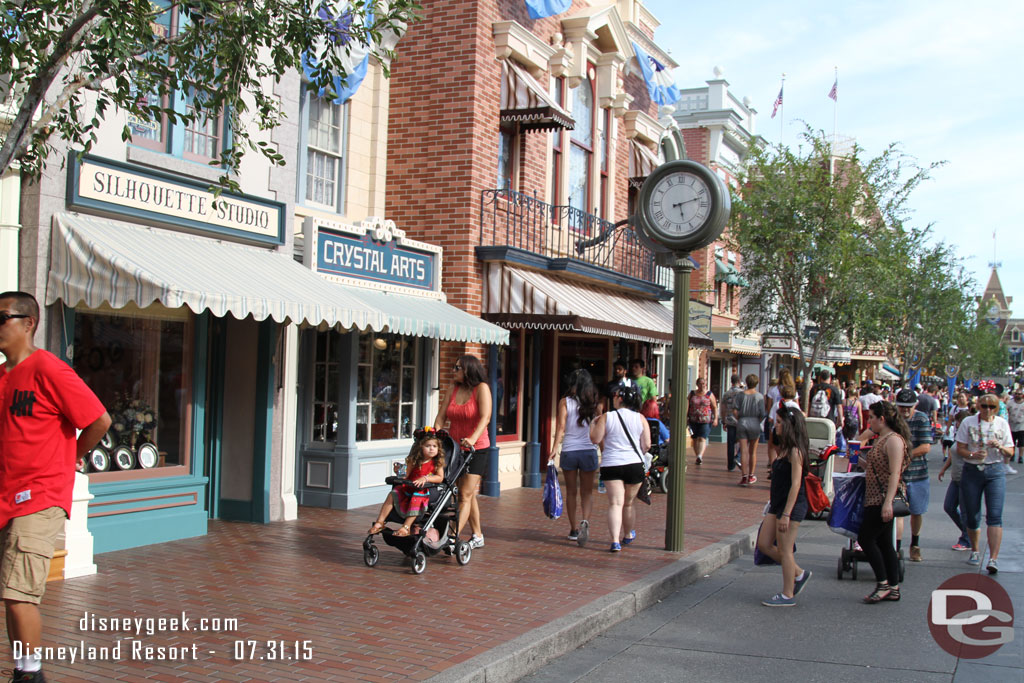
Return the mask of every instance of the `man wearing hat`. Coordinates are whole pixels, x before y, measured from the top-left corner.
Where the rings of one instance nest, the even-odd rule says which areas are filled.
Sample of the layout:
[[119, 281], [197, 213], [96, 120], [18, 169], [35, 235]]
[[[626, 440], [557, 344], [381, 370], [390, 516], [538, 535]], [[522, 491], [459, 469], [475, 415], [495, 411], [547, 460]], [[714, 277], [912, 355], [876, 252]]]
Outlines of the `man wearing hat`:
[[927, 510], [929, 499], [928, 467], [926, 457], [933, 442], [933, 434], [931, 422], [925, 413], [916, 409], [918, 397], [912, 389], [904, 388], [898, 392], [895, 401], [898, 410], [910, 429], [912, 446], [910, 456], [911, 460], [903, 476], [907, 489], [907, 494], [911, 517], [911, 532], [912, 536], [909, 557], [911, 561], [918, 562], [922, 561], [919, 538], [923, 524], [923, 516]]

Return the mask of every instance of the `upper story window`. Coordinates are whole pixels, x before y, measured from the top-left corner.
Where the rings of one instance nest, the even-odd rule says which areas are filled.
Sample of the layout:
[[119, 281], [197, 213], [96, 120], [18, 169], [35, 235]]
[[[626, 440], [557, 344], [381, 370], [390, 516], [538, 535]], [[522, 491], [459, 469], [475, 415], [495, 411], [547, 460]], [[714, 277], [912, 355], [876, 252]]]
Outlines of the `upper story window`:
[[591, 187], [593, 158], [596, 135], [595, 127], [595, 103], [594, 80], [588, 77], [572, 90], [572, 114], [576, 124], [569, 136], [568, 205], [588, 214], [592, 208]]
[[513, 178], [515, 149], [517, 138], [515, 124], [503, 123], [499, 126], [498, 147], [497, 189], [512, 189], [514, 182]]
[[1019, 330], [1015, 329], [1013, 329], [1011, 334], [1011, 338], [1013, 342], [1017, 342], [1020, 341], [1020, 334]]
[[[162, 113], [157, 119], [144, 120], [136, 116], [129, 117], [129, 124], [132, 132], [131, 143], [137, 146], [203, 163], [209, 163], [219, 158], [226, 145], [225, 117], [221, 115], [214, 117], [200, 117], [190, 123], [171, 124]], [[179, 5], [168, 0], [153, 0], [153, 7], [164, 10], [155, 16], [152, 23], [154, 32], [160, 38], [172, 38], [188, 25], [188, 17], [179, 11]], [[155, 92], [139, 92], [139, 98], [149, 104], [192, 115], [197, 91], [189, 88], [168, 95]]]
[[[563, 140], [564, 130], [556, 129], [551, 132], [552, 156], [551, 191], [550, 200], [553, 205], [561, 204], [561, 181], [564, 164], [563, 159]], [[554, 79], [552, 96], [559, 106], [564, 108], [565, 102], [565, 79], [561, 77]]]
[[344, 191], [344, 159], [347, 137], [347, 104], [339, 104], [320, 97], [311, 92], [306, 92], [305, 113], [302, 119], [303, 128], [300, 134], [300, 142], [304, 147], [304, 154], [300, 154], [300, 163], [303, 167], [298, 175], [301, 187], [299, 193], [306, 203], [326, 208], [341, 213], [343, 209]]

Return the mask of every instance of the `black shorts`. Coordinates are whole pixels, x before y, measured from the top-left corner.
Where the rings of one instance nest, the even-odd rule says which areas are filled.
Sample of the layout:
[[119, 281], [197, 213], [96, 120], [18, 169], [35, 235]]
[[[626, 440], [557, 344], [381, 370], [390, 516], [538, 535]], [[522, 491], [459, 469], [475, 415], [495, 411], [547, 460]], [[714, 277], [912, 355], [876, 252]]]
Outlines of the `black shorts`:
[[634, 464], [605, 467], [601, 467], [601, 480], [605, 481], [616, 480], [620, 480], [627, 485], [633, 485], [642, 483], [645, 475], [644, 469], [641, 463], [638, 462]]
[[486, 477], [488, 471], [490, 447], [476, 450], [470, 463], [466, 473], [480, 476], [481, 478]]
[[1019, 448], [1024, 448], [1024, 431], [1013, 431], [1012, 434], [1012, 438], [1015, 446]]

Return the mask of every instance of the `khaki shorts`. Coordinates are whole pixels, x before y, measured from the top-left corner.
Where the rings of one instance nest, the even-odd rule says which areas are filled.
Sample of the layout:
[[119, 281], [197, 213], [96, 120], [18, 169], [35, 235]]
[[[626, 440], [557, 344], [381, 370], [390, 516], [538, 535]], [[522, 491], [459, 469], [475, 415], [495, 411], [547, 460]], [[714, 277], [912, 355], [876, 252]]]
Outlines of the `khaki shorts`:
[[0, 585], [2, 589], [2, 599], [39, 604], [44, 593], [57, 538], [63, 529], [67, 516], [61, 507], [52, 507], [28, 515], [12, 518], [0, 532], [0, 550], [2, 554], [0, 561]]

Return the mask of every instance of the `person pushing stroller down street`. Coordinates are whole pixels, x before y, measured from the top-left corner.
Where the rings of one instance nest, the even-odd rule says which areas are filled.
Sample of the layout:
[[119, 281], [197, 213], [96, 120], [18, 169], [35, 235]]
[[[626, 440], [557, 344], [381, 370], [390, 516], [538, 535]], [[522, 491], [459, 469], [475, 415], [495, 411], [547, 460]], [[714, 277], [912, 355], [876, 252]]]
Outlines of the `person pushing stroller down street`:
[[894, 518], [893, 501], [902, 484], [901, 477], [909, 461], [908, 452], [911, 437], [909, 428], [893, 404], [887, 401], [881, 401], [871, 405], [868, 412], [868, 428], [862, 432], [859, 439], [862, 443], [872, 438], [877, 437], [866, 457], [861, 457], [860, 464], [865, 470], [865, 492], [863, 518], [857, 540], [874, 572], [876, 580], [876, 589], [863, 600], [872, 605], [882, 601], [898, 601], [900, 597], [898, 558], [893, 542], [893, 528]]
[[590, 428], [591, 442], [601, 445], [602, 458], [601, 477], [605, 483], [608, 495], [608, 524], [612, 542], [609, 551], [618, 553], [624, 545], [628, 545], [636, 538], [634, 501], [646, 474], [642, 454], [648, 451], [651, 445], [650, 429], [647, 420], [638, 412], [641, 406], [639, 390], [634, 386], [628, 386], [621, 389], [612, 399], [613, 410], [594, 418]]
[[757, 541], [758, 549], [783, 567], [783, 588], [781, 592], [763, 601], [762, 605], [774, 607], [788, 607], [796, 604], [795, 599], [811, 577], [811, 571], [799, 568], [795, 558], [795, 542], [798, 529], [809, 509], [804, 482], [809, 466], [809, 446], [805, 418], [799, 410], [784, 404], [778, 408], [774, 428], [779, 455], [773, 463], [768, 513], [760, 529]]

